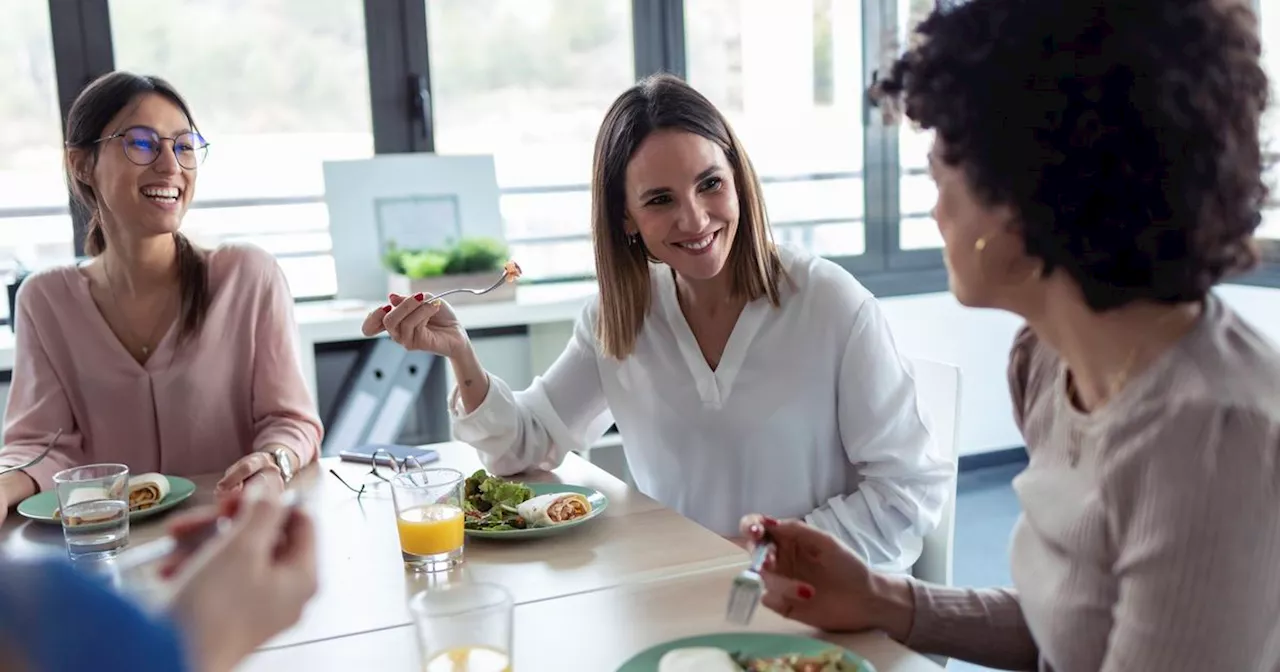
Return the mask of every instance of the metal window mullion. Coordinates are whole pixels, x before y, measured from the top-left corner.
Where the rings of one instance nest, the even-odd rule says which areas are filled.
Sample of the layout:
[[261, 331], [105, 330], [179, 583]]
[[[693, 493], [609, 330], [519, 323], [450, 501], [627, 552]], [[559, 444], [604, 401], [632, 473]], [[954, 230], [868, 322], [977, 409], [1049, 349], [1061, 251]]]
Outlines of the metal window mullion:
[[[863, 106], [864, 157], [865, 241], [864, 267], [880, 271], [887, 270], [892, 251], [896, 250], [898, 174], [897, 159], [897, 126], [885, 124], [881, 110], [866, 99]], [[896, 0], [863, 0], [863, 91], [867, 90], [875, 79], [890, 45], [885, 42], [896, 34]]]
[[661, 72], [671, 73], [683, 79], [686, 75], [684, 17], [684, 0], [632, 0], [632, 20], [635, 75], [637, 79]]
[[434, 107], [431, 94], [426, 11], [426, 0], [365, 0], [364, 11], [372, 122], [375, 154], [434, 151]]
[[[48, 4], [61, 124], [65, 138], [65, 122], [71, 106], [84, 87], [98, 77], [114, 70], [113, 49], [107, 0], [49, 0]], [[84, 255], [84, 243], [89, 213], [78, 207], [68, 193], [72, 221], [74, 253], [78, 256]]]

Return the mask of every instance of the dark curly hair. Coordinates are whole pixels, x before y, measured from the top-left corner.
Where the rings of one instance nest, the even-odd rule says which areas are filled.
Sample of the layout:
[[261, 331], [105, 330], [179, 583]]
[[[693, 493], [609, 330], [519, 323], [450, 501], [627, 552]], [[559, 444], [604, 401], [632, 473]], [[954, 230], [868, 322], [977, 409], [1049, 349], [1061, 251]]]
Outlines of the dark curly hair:
[[1081, 287], [1088, 306], [1099, 312], [1141, 300], [1170, 303], [1199, 300], [1225, 275], [1250, 269], [1259, 258], [1252, 239], [1267, 195], [1259, 127], [1268, 99], [1268, 80], [1261, 67], [1256, 18], [1246, 6], [1219, 0], [975, 0], [965, 3], [943, 3], [915, 29], [914, 45], [871, 90], [874, 100], [893, 104], [942, 139], [943, 161], [961, 170], [981, 201], [1010, 206], [1018, 213], [1027, 253], [1042, 260], [1046, 274], [1061, 266]]

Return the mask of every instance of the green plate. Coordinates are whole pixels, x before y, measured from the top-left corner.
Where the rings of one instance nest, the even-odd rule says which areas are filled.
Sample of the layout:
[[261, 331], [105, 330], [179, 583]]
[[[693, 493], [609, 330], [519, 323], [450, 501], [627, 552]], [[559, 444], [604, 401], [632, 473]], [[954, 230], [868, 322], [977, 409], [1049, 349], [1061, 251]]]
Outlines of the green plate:
[[[196, 490], [195, 484], [190, 480], [175, 476], [167, 476], [171, 491], [157, 504], [147, 509], [130, 513], [130, 520], [134, 521], [144, 519], [172, 508], [189, 498]], [[29, 497], [19, 504], [17, 510], [23, 516], [38, 521], [53, 524], [60, 524], [60, 520], [53, 516], [59, 505], [56, 491], [45, 491]]]
[[559, 534], [583, 524], [600, 515], [608, 507], [608, 500], [604, 493], [585, 487], [561, 484], [545, 484], [529, 483], [535, 497], [547, 494], [560, 493], [577, 493], [585, 496], [591, 506], [591, 510], [586, 517], [552, 526], [514, 530], [496, 531], [466, 530], [465, 534], [470, 538], [509, 540], [523, 540], [543, 538]]
[[[624, 663], [616, 672], [656, 672], [662, 656], [671, 650], [690, 647], [712, 647], [719, 648], [734, 654], [740, 654], [750, 657], [778, 657], [792, 654], [815, 655], [839, 647], [831, 643], [801, 636], [763, 633], [721, 633], [687, 638], [664, 643], [644, 651]], [[875, 668], [864, 659], [845, 650], [845, 660], [859, 672], [875, 672]]]

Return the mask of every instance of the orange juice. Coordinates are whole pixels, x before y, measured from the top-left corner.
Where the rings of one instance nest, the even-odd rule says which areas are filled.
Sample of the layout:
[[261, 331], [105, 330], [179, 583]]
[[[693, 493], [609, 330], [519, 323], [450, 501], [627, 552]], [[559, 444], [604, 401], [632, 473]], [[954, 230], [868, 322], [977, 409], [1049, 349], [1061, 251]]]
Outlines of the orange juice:
[[473, 646], [455, 648], [436, 655], [429, 660], [423, 668], [424, 672], [513, 672], [509, 655], [501, 651], [486, 647]]
[[397, 526], [402, 550], [410, 554], [426, 556], [447, 553], [462, 548], [464, 541], [464, 519], [462, 509], [448, 504], [431, 504], [411, 508], [401, 511], [397, 519]]

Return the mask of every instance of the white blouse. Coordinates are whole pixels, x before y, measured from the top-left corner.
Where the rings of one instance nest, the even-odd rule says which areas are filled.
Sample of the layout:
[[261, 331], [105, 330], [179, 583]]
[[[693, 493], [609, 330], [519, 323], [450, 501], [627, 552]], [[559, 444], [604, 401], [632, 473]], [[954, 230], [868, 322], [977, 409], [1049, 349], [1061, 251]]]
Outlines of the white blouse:
[[784, 282], [780, 308], [762, 298], [749, 303], [739, 317], [716, 369], [709, 368], [678, 304], [675, 281], [667, 266], [651, 266], [652, 303], [632, 355], [620, 362], [599, 353], [593, 331], [599, 303], [587, 305], [563, 354], [526, 391], [514, 392], [496, 376], [483, 403], [471, 413], [464, 413], [455, 390], [451, 406], [456, 437], [477, 447], [490, 471], [502, 475], [557, 467], [569, 451], [580, 451], [598, 440], [612, 423], [618, 426], [630, 472], [641, 491], [719, 534], [736, 537], [740, 517], [753, 511], [780, 518], [800, 518], [837, 536], [879, 571], [907, 572], [919, 557], [923, 536], [936, 527], [956, 469], [949, 455], [940, 455], [922, 419], [911, 372], [897, 351], [884, 316], [871, 293], [840, 266], [809, 253], [780, 249], [791, 283]]

